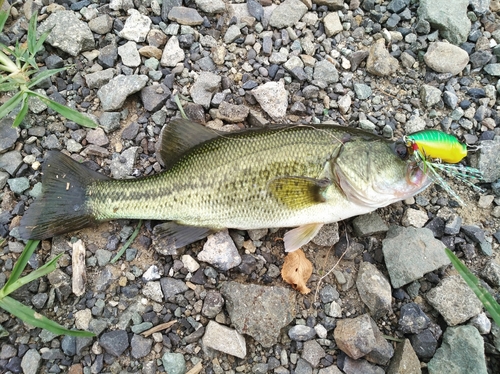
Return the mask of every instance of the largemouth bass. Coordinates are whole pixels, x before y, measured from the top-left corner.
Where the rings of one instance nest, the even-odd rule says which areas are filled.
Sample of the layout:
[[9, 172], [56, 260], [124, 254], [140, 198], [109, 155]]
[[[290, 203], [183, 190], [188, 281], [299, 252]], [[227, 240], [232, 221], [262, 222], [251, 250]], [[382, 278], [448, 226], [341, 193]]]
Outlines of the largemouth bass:
[[116, 219], [146, 219], [170, 221], [162, 232], [171, 247], [178, 248], [205, 237], [212, 232], [227, 228], [250, 229], [277, 227], [297, 227], [284, 235], [285, 250], [292, 251], [309, 242], [323, 225], [365, 213], [417, 194], [430, 184], [431, 180], [408, 156], [408, 149], [403, 141], [390, 141], [376, 135], [352, 128], [328, 125], [310, 126], [297, 126], [275, 129], [263, 129], [223, 134], [186, 120], [176, 120], [165, 126], [161, 134], [159, 154], [167, 170], [155, 175], [136, 179], [114, 180], [90, 170], [64, 154], [57, 152], [49, 152], [43, 166], [42, 195], [29, 208], [21, 221], [19, 236], [25, 239], [44, 239], [83, 228], [97, 222]]

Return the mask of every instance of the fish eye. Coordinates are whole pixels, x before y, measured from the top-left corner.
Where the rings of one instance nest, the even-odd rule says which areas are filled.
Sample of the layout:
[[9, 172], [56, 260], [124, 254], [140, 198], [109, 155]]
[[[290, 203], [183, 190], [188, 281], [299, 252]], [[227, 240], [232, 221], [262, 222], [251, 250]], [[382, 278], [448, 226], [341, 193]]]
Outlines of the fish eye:
[[398, 141], [394, 143], [393, 148], [395, 154], [403, 160], [407, 160], [410, 154], [409, 150], [407, 146], [404, 142], [400, 141]]

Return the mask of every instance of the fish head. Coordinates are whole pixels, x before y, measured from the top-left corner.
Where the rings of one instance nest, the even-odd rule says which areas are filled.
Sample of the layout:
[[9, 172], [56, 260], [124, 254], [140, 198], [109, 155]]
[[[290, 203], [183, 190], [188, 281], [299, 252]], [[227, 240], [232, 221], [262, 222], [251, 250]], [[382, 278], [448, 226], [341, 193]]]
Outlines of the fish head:
[[344, 144], [342, 150], [333, 162], [332, 167], [337, 186], [342, 190], [348, 200], [356, 203], [361, 206], [376, 208], [388, 205], [415, 195], [423, 190], [431, 184], [432, 180], [417, 164], [410, 155], [405, 143], [401, 141], [392, 142], [378, 137], [373, 139], [367, 138], [361, 138]]

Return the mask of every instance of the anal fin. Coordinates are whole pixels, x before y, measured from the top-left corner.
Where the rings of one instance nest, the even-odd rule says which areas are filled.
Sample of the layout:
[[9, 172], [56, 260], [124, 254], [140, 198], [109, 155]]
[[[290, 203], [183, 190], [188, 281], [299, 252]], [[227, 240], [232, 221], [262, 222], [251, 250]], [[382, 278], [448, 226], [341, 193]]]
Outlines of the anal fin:
[[292, 252], [300, 248], [304, 245], [308, 243], [311, 239], [315, 237], [323, 225], [323, 223], [312, 223], [300, 226], [287, 232], [284, 236], [284, 243], [286, 252]]

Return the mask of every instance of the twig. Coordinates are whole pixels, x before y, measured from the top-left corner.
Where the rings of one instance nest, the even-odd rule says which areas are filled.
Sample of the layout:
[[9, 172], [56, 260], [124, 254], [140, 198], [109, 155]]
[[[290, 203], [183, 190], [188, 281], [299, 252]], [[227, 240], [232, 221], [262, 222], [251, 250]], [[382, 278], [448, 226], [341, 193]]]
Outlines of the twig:
[[170, 328], [173, 325], [179, 321], [175, 320], [173, 321], [172, 321], [158, 325], [148, 330], [143, 332], [142, 335], [145, 337], [147, 337], [151, 335], [156, 332]]

